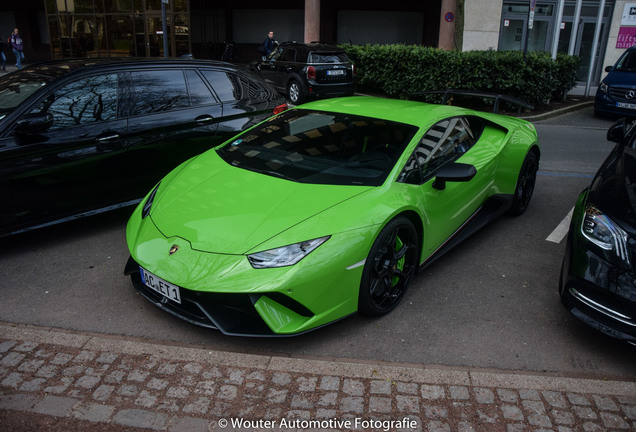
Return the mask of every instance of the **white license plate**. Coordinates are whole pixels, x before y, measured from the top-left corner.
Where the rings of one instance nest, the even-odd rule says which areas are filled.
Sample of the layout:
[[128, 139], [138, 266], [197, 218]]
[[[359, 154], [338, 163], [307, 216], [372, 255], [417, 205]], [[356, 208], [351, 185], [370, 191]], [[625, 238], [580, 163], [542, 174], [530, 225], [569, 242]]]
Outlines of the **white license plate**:
[[636, 109], [636, 104], [625, 103], [617, 102], [616, 105], [618, 108], [635, 109]]
[[345, 70], [327, 70], [327, 75], [331, 76], [334, 75], [343, 75], [345, 74]]
[[179, 287], [166, 281], [151, 273], [146, 270], [140, 266], [140, 271], [142, 282], [147, 286], [163, 296], [180, 304], [181, 304], [180, 290]]

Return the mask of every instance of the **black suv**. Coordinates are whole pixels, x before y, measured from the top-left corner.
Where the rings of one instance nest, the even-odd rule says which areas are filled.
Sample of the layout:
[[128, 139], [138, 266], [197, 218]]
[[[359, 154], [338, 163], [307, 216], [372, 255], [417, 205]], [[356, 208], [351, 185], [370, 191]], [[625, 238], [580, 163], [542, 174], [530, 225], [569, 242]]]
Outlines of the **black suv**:
[[226, 63], [207, 61], [172, 59], [150, 60], [102, 59], [78, 59], [37, 64], [0, 77], [0, 236], [136, 203], [168, 172], [182, 162], [220, 143], [241, 131], [272, 115], [277, 108], [283, 109], [285, 101], [276, 91], [253, 74]]
[[250, 69], [258, 74], [281, 93], [286, 95], [293, 104], [300, 104], [309, 98], [353, 95], [355, 88], [355, 67], [350, 61], [345, 52], [336, 46], [318, 43], [307, 44], [294, 42], [284, 42], [277, 46], [267, 57], [250, 64]]

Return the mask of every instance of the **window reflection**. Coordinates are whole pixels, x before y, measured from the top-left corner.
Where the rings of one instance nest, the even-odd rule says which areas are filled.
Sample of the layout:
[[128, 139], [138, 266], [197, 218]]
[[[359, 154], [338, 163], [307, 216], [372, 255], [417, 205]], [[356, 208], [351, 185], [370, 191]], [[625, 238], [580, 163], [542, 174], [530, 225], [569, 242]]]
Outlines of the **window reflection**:
[[147, 114], [171, 110], [173, 109], [189, 107], [189, 99], [183, 72], [178, 70], [171, 70], [167, 71], [153, 71], [133, 72], [132, 75], [134, 87], [134, 100], [133, 115]]
[[244, 99], [259, 100], [266, 96], [266, 91], [255, 82], [239, 75], [219, 71], [205, 70], [203, 74], [215, 91], [221, 101], [243, 100]]
[[207, 104], [216, 103], [216, 101], [212, 95], [210, 91], [202, 79], [195, 70], [187, 70], [186, 74], [190, 91], [190, 101], [192, 106], [198, 106]]
[[116, 119], [117, 113], [117, 73], [90, 77], [76, 81], [58, 90], [43, 101], [34, 111], [38, 113], [51, 113], [54, 117], [54, 123], [50, 130], [52, 130]]

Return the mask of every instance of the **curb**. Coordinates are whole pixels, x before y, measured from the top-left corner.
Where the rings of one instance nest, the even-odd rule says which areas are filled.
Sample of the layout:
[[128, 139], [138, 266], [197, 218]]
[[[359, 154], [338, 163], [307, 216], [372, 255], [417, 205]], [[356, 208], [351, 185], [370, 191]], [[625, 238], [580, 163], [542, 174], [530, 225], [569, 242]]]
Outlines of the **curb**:
[[515, 431], [529, 430], [562, 432], [608, 430], [636, 430], [636, 381], [632, 378], [567, 377], [555, 374], [407, 364], [334, 358], [312, 358], [222, 351], [189, 344], [173, 343], [29, 325], [0, 322], [0, 424], [3, 430], [18, 432], [49, 430], [116, 432], [136, 432], [141, 429], [174, 432], [277, 431], [286, 432], [349, 431], [353, 430], [407, 432], [460, 430]]
[[493, 371], [478, 369], [429, 365], [405, 365], [347, 359], [336, 359], [295, 358], [272, 355], [266, 355], [220, 351], [185, 345], [172, 344], [168, 345], [163, 342], [94, 334], [81, 334], [53, 328], [44, 328], [15, 324], [1, 323], [0, 333], [5, 338], [77, 348], [101, 352], [114, 352], [130, 355], [148, 355], [167, 360], [175, 360], [236, 367], [266, 371], [278, 371], [370, 379], [391, 380], [398, 376], [401, 380], [418, 383], [504, 388], [602, 394], [622, 396], [636, 396], [636, 382], [631, 381], [609, 380], [605, 378], [587, 378], [565, 377], [551, 374], [508, 371]]
[[593, 106], [594, 101], [588, 101], [566, 107], [556, 110], [540, 114], [534, 116], [520, 117], [519, 118], [532, 122], [545, 120], [565, 114], [580, 110], [588, 107]]

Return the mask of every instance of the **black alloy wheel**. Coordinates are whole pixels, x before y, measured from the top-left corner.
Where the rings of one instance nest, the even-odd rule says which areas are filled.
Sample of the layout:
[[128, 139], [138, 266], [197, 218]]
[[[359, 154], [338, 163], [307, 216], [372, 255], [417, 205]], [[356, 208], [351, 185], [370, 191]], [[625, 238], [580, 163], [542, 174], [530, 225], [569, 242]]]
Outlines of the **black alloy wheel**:
[[530, 150], [526, 156], [522, 165], [514, 194], [512, 205], [509, 212], [511, 215], [518, 216], [525, 212], [529, 204], [532, 197], [536, 182], [536, 176], [538, 168], [538, 159], [536, 154], [534, 151]]
[[419, 257], [418, 236], [413, 224], [407, 217], [399, 216], [385, 226], [376, 239], [365, 262], [360, 289], [358, 307], [361, 314], [371, 316], [381, 316], [393, 310], [399, 303], [404, 296], [411, 280], [417, 272]]

